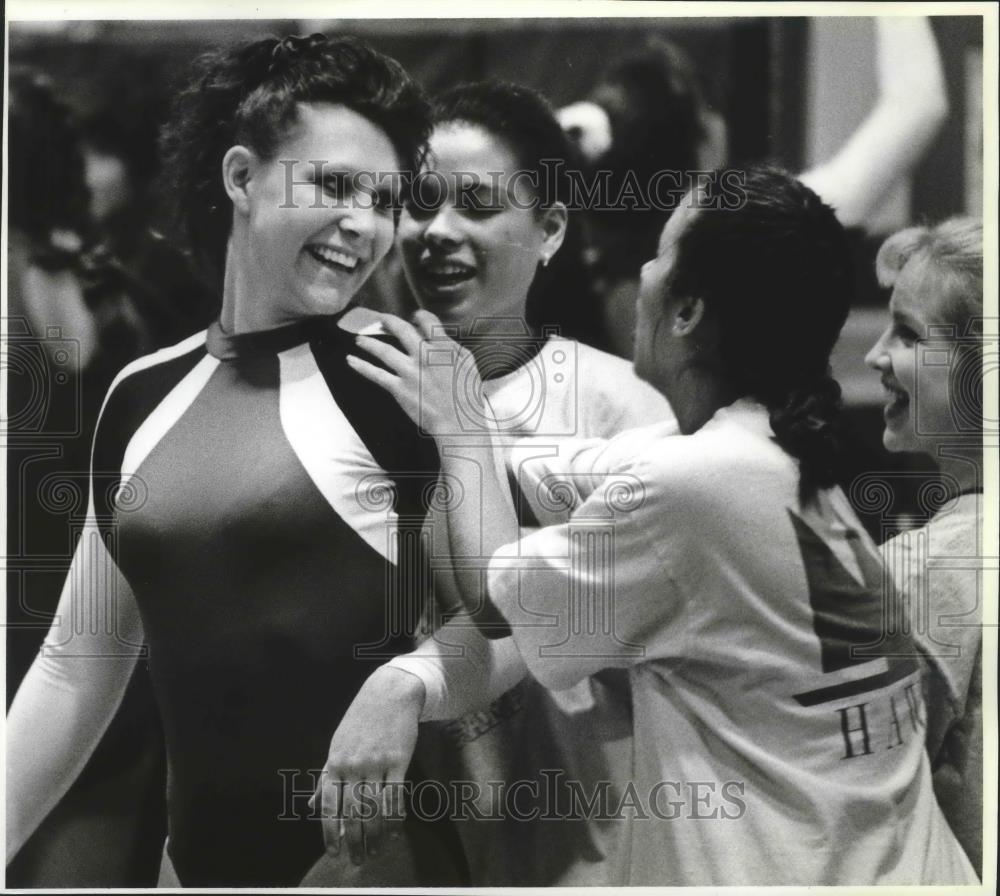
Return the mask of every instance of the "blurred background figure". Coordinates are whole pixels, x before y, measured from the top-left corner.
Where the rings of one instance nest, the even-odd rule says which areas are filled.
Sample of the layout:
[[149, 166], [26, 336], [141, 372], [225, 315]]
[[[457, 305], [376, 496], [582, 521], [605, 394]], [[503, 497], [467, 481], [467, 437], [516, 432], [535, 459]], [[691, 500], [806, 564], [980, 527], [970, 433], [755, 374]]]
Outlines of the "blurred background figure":
[[159, 67], [150, 61], [133, 60], [126, 80], [114, 91], [114, 102], [104, 102], [81, 112], [82, 147], [93, 216], [100, 226], [108, 250], [129, 280], [132, 302], [128, 321], [135, 343], [122, 347], [115, 372], [135, 357], [176, 342], [210, 323], [215, 298], [178, 247], [159, 234], [160, 195], [172, 193], [173, 185], [161, 181], [157, 141], [159, 127], [166, 113], [168, 86]]
[[[45, 457], [23, 465], [16, 453], [8, 459], [8, 515], [21, 526], [9, 528], [8, 555], [15, 555], [24, 547], [55, 556], [66, 540], [64, 522], [47, 513], [38, 488], [48, 477], [62, 475], [68, 485], [86, 472], [89, 443], [84, 421], [93, 417], [95, 394], [83, 388], [83, 375], [98, 363], [100, 330], [91, 300], [95, 279], [86, 261], [95, 237], [80, 145], [67, 108], [55, 98], [50, 81], [36, 71], [15, 67], [10, 80], [9, 131], [8, 279], [7, 332], [11, 341], [5, 360], [8, 377], [8, 408], [5, 429], [13, 441], [38, 438], [51, 442]], [[46, 592], [35, 577], [31, 594], [9, 587], [8, 624], [30, 624], [33, 612], [51, 612], [59, 593]], [[39, 645], [42, 633], [14, 626], [8, 636], [8, 680], [19, 681]]]
[[865, 360], [879, 374], [885, 393], [883, 440], [889, 451], [922, 453], [934, 463], [940, 474], [929, 523], [892, 537], [882, 546], [887, 568], [904, 594], [916, 641], [926, 663], [927, 739], [936, 796], [952, 828], [980, 876], [982, 872], [983, 752], [982, 687], [982, 631], [984, 595], [979, 571], [983, 494], [982, 440], [983, 420], [983, 237], [981, 220], [955, 217], [933, 227], [908, 228], [888, 239], [878, 254], [878, 277], [884, 287], [891, 288], [890, 322]]
[[[675, 45], [659, 41], [614, 63], [589, 100], [562, 108], [559, 119], [587, 162], [591, 177], [602, 171], [610, 173], [608, 197], [620, 197], [629, 177], [646, 186], [660, 170], [674, 171], [686, 178], [726, 162], [738, 165], [752, 160], [726, 156], [724, 122], [706, 106], [694, 71], [686, 55]], [[844, 226], [877, 233], [878, 217], [894, 189], [907, 179], [942, 125], [948, 106], [943, 70], [928, 19], [886, 18], [877, 20], [877, 101], [865, 120], [832, 157], [804, 173], [801, 179], [835, 208]], [[592, 210], [590, 217], [592, 270], [604, 300], [605, 322], [614, 351], [631, 358], [635, 299], [640, 265], [655, 254], [656, 240], [671, 209], [659, 207], [618, 207]]]
[[[648, 46], [615, 62], [590, 99], [560, 109], [559, 120], [579, 151], [587, 178], [592, 179], [607, 171], [606, 196], [613, 200], [622, 194], [630, 180], [645, 188], [658, 172], [666, 170], [680, 173], [682, 188], [695, 171], [713, 169], [724, 161], [725, 124], [719, 115], [706, 108], [692, 63], [680, 48], [661, 39], [651, 41]], [[593, 284], [602, 300], [603, 321], [609, 348], [624, 357], [631, 358], [639, 268], [656, 254], [657, 240], [673, 207], [634, 205], [586, 211], [585, 216], [588, 237], [587, 258]]]
[[[100, 401], [121, 361], [145, 343], [131, 296], [132, 283], [101, 242], [104, 234], [92, 208], [80, 132], [68, 107], [57, 98], [51, 81], [37, 71], [17, 66], [11, 73], [9, 99], [9, 193], [7, 345], [4, 357], [8, 386], [7, 417], [3, 420], [8, 450], [7, 683], [9, 701], [36, 654], [58, 600], [72, 550], [72, 523], [86, 511], [90, 442]], [[163, 759], [156, 735], [159, 725], [141, 665], [118, 715], [76, 784], [6, 872], [8, 886], [38, 887], [149, 885], [155, 881], [157, 853], [148, 843], [165, 827], [157, 788], [162, 787]]]
[[70, 121], [70, 111], [56, 99], [50, 82], [40, 73], [16, 67], [11, 76], [9, 116], [10, 128], [8, 298], [8, 315], [22, 318], [33, 335], [44, 337], [48, 328], [56, 327], [65, 338], [75, 339], [80, 347], [70, 367], [76, 376], [91, 363], [97, 352], [97, 325], [85, 299], [84, 260], [86, 246], [93, 241], [89, 191], [84, 178], [82, 154], [77, 136]]

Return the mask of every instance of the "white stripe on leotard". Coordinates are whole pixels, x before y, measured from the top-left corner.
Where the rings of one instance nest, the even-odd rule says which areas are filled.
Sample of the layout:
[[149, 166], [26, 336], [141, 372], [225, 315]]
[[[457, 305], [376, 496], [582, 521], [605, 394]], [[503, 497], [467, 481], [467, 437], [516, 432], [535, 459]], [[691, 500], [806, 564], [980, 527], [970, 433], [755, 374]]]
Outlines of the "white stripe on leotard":
[[280, 418], [286, 437], [313, 482], [335, 512], [371, 547], [391, 562], [396, 563], [394, 531], [398, 522], [390, 500], [393, 490], [392, 481], [376, 461], [333, 397], [308, 345], [301, 345], [280, 353]]
[[194, 367], [165, 397], [134, 433], [126, 448], [121, 467], [122, 485], [135, 473], [143, 461], [193, 403], [220, 363], [218, 359], [206, 354]]

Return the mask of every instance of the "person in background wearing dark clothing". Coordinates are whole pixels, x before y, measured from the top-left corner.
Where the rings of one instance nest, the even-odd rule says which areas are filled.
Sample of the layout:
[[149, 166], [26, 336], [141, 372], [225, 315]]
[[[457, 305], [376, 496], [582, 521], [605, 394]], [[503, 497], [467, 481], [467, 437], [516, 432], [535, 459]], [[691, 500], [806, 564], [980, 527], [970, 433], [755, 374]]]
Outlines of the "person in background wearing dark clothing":
[[[611, 184], [621, 184], [634, 175], [642, 186], [658, 171], [690, 172], [723, 165], [719, 121], [704, 106], [691, 64], [676, 47], [660, 43], [615, 64], [589, 101], [571, 104], [560, 111], [562, 125], [576, 142], [593, 171], [610, 171]], [[921, 17], [887, 17], [876, 20], [878, 96], [870, 113], [834, 156], [801, 175], [801, 179], [833, 207], [844, 227], [865, 230], [887, 196], [916, 166], [947, 116], [948, 104], [940, 58], [929, 20]], [[626, 208], [597, 209], [590, 214], [592, 262], [604, 300], [605, 323], [613, 351], [631, 358], [640, 265], [651, 255], [669, 210]]]
[[[106, 249], [105, 232], [93, 216], [80, 139], [71, 110], [58, 99], [52, 83], [36, 70], [17, 68], [10, 80], [8, 279], [8, 317], [5, 323], [8, 413], [4, 421], [7, 455], [7, 678], [9, 699], [32, 662], [53, 614], [72, 552], [72, 525], [85, 514], [90, 444], [100, 402], [129, 345], [130, 284]], [[159, 724], [144, 662], [131, 678], [122, 706], [77, 781], [7, 869], [7, 884], [15, 887], [148, 886], [154, 884], [165, 823], [162, 795], [164, 763]]]

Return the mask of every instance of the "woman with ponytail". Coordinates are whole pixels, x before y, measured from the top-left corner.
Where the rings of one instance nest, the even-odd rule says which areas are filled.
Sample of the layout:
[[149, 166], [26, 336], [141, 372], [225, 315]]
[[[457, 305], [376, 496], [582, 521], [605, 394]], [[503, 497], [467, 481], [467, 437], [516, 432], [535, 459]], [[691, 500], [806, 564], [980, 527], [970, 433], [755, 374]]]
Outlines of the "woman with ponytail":
[[[180, 230], [221, 300], [218, 319], [207, 330], [125, 367], [111, 386], [99, 417], [92, 455], [89, 508], [54, 624], [12, 706], [7, 725], [7, 857], [13, 856], [78, 774], [115, 712], [138, 656], [146, 655], [163, 724], [169, 768], [169, 840], [160, 881], [172, 886], [283, 887], [298, 885], [325, 854], [322, 827], [307, 803], [331, 735], [365, 680], [392, 680], [380, 708], [392, 715], [414, 679], [392, 670], [372, 676], [385, 659], [408, 648], [419, 606], [401, 605], [414, 591], [412, 559], [396, 537], [401, 518], [420, 529], [423, 490], [438, 476], [437, 452], [387, 396], [353, 372], [345, 361], [358, 328], [378, 332], [352, 308], [356, 293], [392, 245], [400, 185], [418, 165], [430, 128], [428, 105], [399, 65], [356, 41], [316, 36], [261, 40], [202, 58], [165, 131], [166, 181], [178, 206]], [[375, 878], [358, 878], [344, 854], [316, 883], [361, 885], [447, 882], [440, 854], [424, 833], [421, 845]]]
[[[923, 740], [919, 671], [906, 638], [882, 623], [895, 618], [883, 599], [879, 556], [834, 480], [837, 389], [827, 374], [829, 354], [849, 308], [851, 276], [847, 244], [833, 211], [790, 175], [755, 168], [690, 194], [664, 227], [656, 257], [643, 268], [637, 314], [635, 370], [670, 400], [681, 429], [656, 424], [555, 454], [543, 445], [517, 469], [523, 494], [539, 508], [569, 500], [569, 518], [518, 538], [505, 475], [494, 471], [485, 438], [491, 431], [488, 406], [475, 389], [454, 390], [449, 367], [418, 364], [422, 341], [432, 341], [428, 354], [464, 351], [441, 335], [432, 316], [419, 312], [416, 327], [389, 320], [403, 351], [359, 340], [384, 366], [353, 357], [351, 366], [384, 387], [436, 437], [446, 476], [478, 463], [480, 488], [452, 507], [448, 516], [453, 554], [481, 557], [486, 589], [459, 582], [470, 619], [488, 635], [510, 633], [521, 660], [543, 686], [560, 690], [607, 668], [628, 669], [635, 740], [626, 798], [611, 807], [546, 795], [531, 806], [544, 813], [599, 811], [623, 831], [614, 885], [837, 885], [974, 883], [976, 877], [935, 802]], [[392, 662], [423, 678], [427, 717], [444, 717], [469, 687], [469, 662], [423, 644], [413, 655]], [[477, 444], [454, 436], [456, 415], [486, 420]], [[494, 676], [506, 656], [498, 646], [479, 664]], [[466, 658], [478, 649], [468, 633]]]

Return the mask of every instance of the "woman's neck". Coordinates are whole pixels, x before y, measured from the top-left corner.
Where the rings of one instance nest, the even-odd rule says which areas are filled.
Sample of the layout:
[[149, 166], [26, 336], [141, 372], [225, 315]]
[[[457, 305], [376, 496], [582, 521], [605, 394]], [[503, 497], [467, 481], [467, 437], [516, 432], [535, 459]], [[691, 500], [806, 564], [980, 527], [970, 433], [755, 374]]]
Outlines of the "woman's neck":
[[223, 287], [223, 295], [219, 321], [222, 328], [226, 333], [235, 334], [251, 331], [253, 328], [246, 312], [254, 304], [250, 300], [250, 278], [246, 276], [246, 266], [243, 262], [241, 250], [231, 235], [227, 248]]
[[538, 353], [543, 341], [537, 329], [529, 327], [524, 318], [477, 319], [472, 327], [460, 323], [457, 341], [471, 352], [483, 378], [495, 378], [515, 371]]
[[718, 410], [729, 405], [739, 397], [720, 374], [714, 369], [698, 365], [692, 365], [682, 369], [675, 382], [658, 388], [668, 399], [677, 419], [680, 432], [685, 435], [694, 433], [711, 420]]
[[252, 279], [247, 273], [247, 266], [240, 263], [231, 243], [228, 253], [223, 286], [223, 297], [220, 315], [220, 325], [225, 332], [233, 335], [243, 333], [271, 329], [276, 325], [261, 318], [260, 311], [266, 303], [255, 300]]
[[227, 249], [222, 302], [219, 321], [223, 330], [230, 335], [271, 330], [294, 323], [292, 319], [279, 318], [274, 313], [274, 304], [266, 293], [265, 281], [259, 268], [247, 254], [246, 240], [240, 239], [235, 234], [230, 236]]

